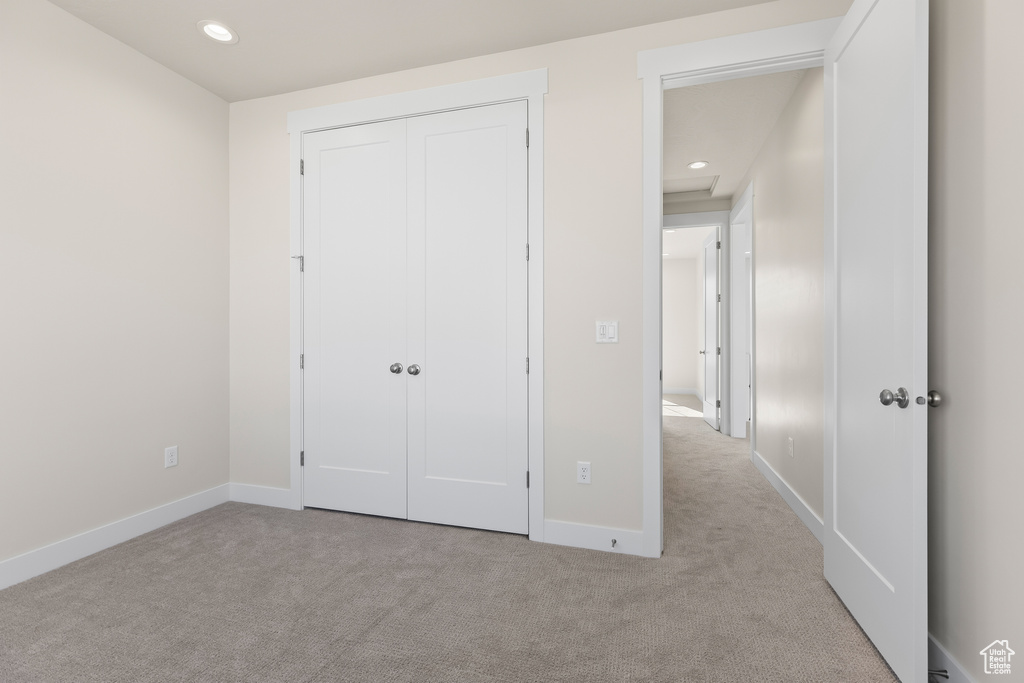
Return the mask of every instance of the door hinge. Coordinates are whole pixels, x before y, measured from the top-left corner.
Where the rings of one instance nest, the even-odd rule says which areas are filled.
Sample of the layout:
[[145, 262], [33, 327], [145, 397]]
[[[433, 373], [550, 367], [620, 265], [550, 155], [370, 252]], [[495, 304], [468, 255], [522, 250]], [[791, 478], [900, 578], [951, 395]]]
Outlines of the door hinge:
[[721, 249], [721, 241], [717, 241], [716, 246], [717, 249]]
[[721, 294], [718, 294], [717, 297], [717, 301], [720, 303], [722, 299], [721, 298]]
[[716, 407], [719, 408], [721, 407], [721, 400], [716, 400]]
[[662, 381], [663, 379], [663, 370], [660, 370], [659, 373], [659, 381]]
[[299, 261], [300, 267], [300, 272], [304, 272], [304, 256], [300, 255], [296, 256], [292, 256], [291, 258], [300, 260]]
[[718, 347], [717, 350], [717, 355], [719, 355], [720, 357], [722, 350], [721, 352], [721, 347]]
[[528, 470], [526, 473], [526, 487], [529, 488], [530, 486], [530, 473]]
[[304, 369], [304, 354], [300, 354], [300, 369]]
[[528, 356], [526, 359], [526, 373], [529, 374], [530, 370], [530, 360]]
[[529, 148], [530, 141], [530, 137], [529, 130], [527, 127], [526, 132], [526, 147]]
[[304, 160], [302, 159], [300, 159], [300, 175], [304, 175]]
[[529, 261], [530, 257], [530, 246], [528, 242], [526, 245], [526, 260]]
[[304, 451], [300, 451], [300, 466], [304, 466]]

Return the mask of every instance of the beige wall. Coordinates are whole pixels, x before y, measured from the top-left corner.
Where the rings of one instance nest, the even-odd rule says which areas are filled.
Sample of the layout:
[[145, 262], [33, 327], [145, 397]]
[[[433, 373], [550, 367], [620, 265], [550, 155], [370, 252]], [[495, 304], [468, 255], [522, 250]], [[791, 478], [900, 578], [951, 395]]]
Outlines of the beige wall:
[[[756, 358], [755, 377], [756, 451], [820, 518], [823, 514], [823, 307], [824, 263], [823, 259], [824, 157], [823, 69], [819, 68], [806, 72], [740, 187], [754, 182], [753, 215]], [[794, 456], [789, 458], [787, 440], [794, 438]]]
[[[641, 84], [637, 77], [637, 51], [834, 16], [846, 11], [848, 0], [783, 0], [752, 7], [402, 72], [231, 105], [231, 468], [234, 481], [280, 487], [289, 487], [288, 336], [289, 213], [287, 112], [304, 108], [545, 67], [549, 69], [549, 92], [545, 99], [545, 466], [546, 518], [630, 529], [642, 527], [641, 400]], [[595, 345], [593, 327], [598, 318], [620, 321], [619, 344]], [[575, 484], [575, 461], [584, 458], [592, 462], [595, 483], [586, 487]]]
[[[1024, 105], [1024, 54], [1019, 43], [1024, 25], [1024, 4], [1016, 0], [932, 1], [929, 341], [931, 387], [942, 392], [946, 403], [929, 412], [929, 500], [930, 631], [978, 681], [986, 680], [979, 651], [995, 639], [1008, 639], [1015, 652], [1024, 653], [1024, 544], [1020, 539], [1024, 521], [1024, 462], [1019, 431], [1024, 360], [1020, 342], [1024, 336], [1018, 280], [1024, 251], [1024, 232], [1017, 202], [1024, 184], [1024, 132], [1020, 121]], [[1024, 654], [1014, 657], [1012, 680], [1024, 680]]]
[[663, 386], [666, 393], [671, 393], [675, 390], [697, 391], [697, 367], [696, 358], [702, 358], [698, 353], [700, 348], [697, 328], [698, 313], [704, 311], [701, 305], [701, 291], [698, 286], [697, 259], [679, 258], [663, 260], [662, 282], [663, 288], [662, 302], [663, 318]]
[[[43, 0], [3, 0], [0, 21], [0, 312], [0, 560], [228, 482], [227, 381], [227, 103]], [[164, 470], [163, 448], [179, 445], [180, 465]]]

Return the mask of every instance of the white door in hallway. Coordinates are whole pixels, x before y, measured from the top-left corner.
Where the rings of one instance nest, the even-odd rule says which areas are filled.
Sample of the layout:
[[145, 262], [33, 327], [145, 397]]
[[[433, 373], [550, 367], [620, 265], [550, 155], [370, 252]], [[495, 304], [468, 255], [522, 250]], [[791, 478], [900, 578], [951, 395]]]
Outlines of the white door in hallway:
[[303, 505], [406, 518], [406, 377], [389, 372], [389, 366], [406, 358], [406, 122], [402, 120], [304, 134], [303, 229], [303, 384], [304, 440]]
[[304, 505], [518, 533], [528, 532], [527, 273], [527, 103], [514, 102], [304, 134], [303, 243], [305, 261], [303, 319]]
[[826, 358], [836, 358], [826, 370], [825, 576], [902, 682], [927, 680], [927, 218], [928, 0], [856, 0], [826, 52], [826, 253], [835, 253], [826, 330]]
[[704, 274], [703, 295], [704, 330], [703, 351], [704, 384], [703, 413], [705, 421], [715, 429], [719, 430], [720, 403], [719, 380], [720, 351], [719, 330], [719, 291], [718, 268], [720, 245], [717, 229], [709, 235], [703, 246]]
[[408, 132], [409, 166], [409, 361], [420, 366], [420, 373], [409, 378], [409, 519], [520, 533], [528, 532], [527, 450], [527, 191], [526, 102], [516, 102], [409, 119]]

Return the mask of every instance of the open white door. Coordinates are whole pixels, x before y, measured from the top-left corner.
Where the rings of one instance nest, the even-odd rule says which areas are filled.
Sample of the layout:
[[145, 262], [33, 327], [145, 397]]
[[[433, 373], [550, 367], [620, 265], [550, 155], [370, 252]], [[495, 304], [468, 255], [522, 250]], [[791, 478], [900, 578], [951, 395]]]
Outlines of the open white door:
[[826, 400], [824, 574], [901, 681], [927, 681], [927, 294], [927, 216], [928, 0], [856, 0], [826, 51], [826, 309]]
[[717, 228], [706, 240], [703, 248], [704, 270], [703, 302], [704, 318], [704, 335], [703, 346], [704, 366], [704, 383], [703, 414], [705, 421], [715, 429], [719, 429], [720, 404], [719, 377], [720, 344], [719, 339], [719, 293], [718, 264], [720, 244]]

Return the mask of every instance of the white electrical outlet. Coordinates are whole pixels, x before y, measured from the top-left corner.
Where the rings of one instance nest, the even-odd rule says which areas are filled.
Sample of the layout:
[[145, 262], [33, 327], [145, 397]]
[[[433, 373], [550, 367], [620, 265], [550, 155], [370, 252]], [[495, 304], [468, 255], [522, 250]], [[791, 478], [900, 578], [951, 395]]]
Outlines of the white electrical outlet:
[[790, 458], [794, 457], [794, 441], [793, 437], [787, 437], [787, 444], [788, 454]]
[[586, 484], [591, 484], [591, 463], [580, 461], [577, 464], [577, 483]]
[[178, 446], [173, 446], [165, 448], [164, 457], [164, 464], [165, 468], [176, 466], [178, 463]]

